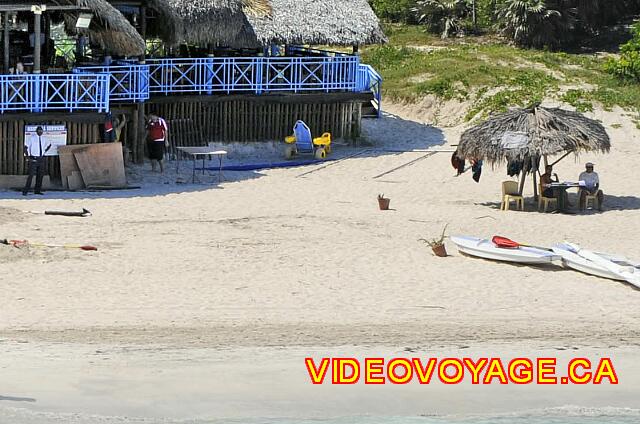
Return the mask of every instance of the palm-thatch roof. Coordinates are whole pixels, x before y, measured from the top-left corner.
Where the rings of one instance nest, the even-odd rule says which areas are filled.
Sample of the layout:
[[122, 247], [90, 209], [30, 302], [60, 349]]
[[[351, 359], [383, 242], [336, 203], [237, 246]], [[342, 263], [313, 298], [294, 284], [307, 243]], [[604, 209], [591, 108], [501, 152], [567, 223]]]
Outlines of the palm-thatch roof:
[[610, 139], [602, 124], [579, 113], [557, 108], [536, 107], [512, 110], [489, 119], [483, 123], [462, 133], [457, 153], [460, 158], [481, 159], [493, 164], [514, 160], [524, 160], [528, 158], [572, 152], [576, 153], [593, 151], [604, 153], [610, 151]]
[[344, 45], [361, 45], [383, 43], [386, 39], [377, 17], [366, 0], [270, 0], [274, 12], [269, 16], [262, 16], [256, 15], [248, 16], [248, 20], [259, 44], [268, 45], [272, 43], [287, 44]]
[[105, 0], [78, 0], [79, 5], [91, 9], [95, 15], [91, 25], [88, 31], [91, 39], [99, 44], [104, 48], [114, 53], [129, 56], [140, 55], [144, 53], [146, 47], [146, 43], [137, 31], [120, 12]]
[[[92, 41], [111, 53], [127, 56], [135, 56], [143, 54], [145, 50], [145, 42], [137, 31], [120, 12], [105, 0], [79, 0], [75, 1], [67, 1], [67, 3], [75, 3], [81, 8], [91, 10], [94, 16], [89, 29], [77, 31], [88, 36]], [[65, 12], [65, 21], [67, 29], [71, 32], [76, 32], [75, 23], [77, 17], [77, 13]]]
[[256, 46], [255, 36], [248, 30], [247, 16], [265, 16], [271, 14], [271, 6], [269, 0], [148, 0], [147, 4], [155, 10], [160, 16], [161, 28], [156, 28], [156, 32], [165, 41], [174, 45], [183, 42], [199, 44], [216, 43], [235, 47]]

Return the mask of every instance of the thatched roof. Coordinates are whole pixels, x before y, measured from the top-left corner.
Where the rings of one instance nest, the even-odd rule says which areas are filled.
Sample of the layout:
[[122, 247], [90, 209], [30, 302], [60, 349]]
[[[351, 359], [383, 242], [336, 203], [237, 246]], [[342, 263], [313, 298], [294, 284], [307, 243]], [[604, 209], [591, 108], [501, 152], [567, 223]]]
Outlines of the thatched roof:
[[258, 42], [262, 45], [268, 45], [273, 42], [283, 44], [347, 45], [361, 45], [383, 43], [386, 39], [377, 17], [366, 0], [270, 0], [273, 8], [272, 16], [247, 16]]
[[507, 160], [523, 160], [531, 157], [550, 156], [568, 152], [578, 153], [592, 151], [604, 153], [610, 151], [610, 140], [602, 124], [579, 113], [556, 108], [537, 107], [513, 110], [491, 118], [479, 125], [466, 131], [462, 134], [458, 150], [458, 157], [472, 159], [482, 159], [492, 164], [498, 164]]
[[186, 42], [199, 44], [216, 43], [235, 47], [256, 46], [255, 36], [248, 30], [247, 16], [265, 16], [271, 14], [271, 6], [269, 0], [148, 0], [147, 4], [159, 14], [161, 27], [155, 29], [159, 36], [168, 43], [175, 44]]
[[76, 30], [75, 25], [78, 14], [77, 12], [64, 12], [64, 18], [67, 31], [73, 33], [79, 32], [89, 37], [91, 41], [99, 45], [107, 51], [111, 53], [127, 56], [135, 56], [143, 54], [145, 50], [145, 43], [143, 39], [137, 31], [120, 12], [105, 0], [69, 0], [65, 1], [60, 1], [61, 4], [67, 3], [76, 4], [80, 7], [91, 11], [94, 16], [88, 30]]

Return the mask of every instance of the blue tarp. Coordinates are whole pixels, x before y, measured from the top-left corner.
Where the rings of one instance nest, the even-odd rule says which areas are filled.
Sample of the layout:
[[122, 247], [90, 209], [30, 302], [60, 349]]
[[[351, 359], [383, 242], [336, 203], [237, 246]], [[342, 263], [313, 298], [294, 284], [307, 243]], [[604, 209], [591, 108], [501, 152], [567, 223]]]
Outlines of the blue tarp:
[[[224, 171], [250, 171], [266, 169], [297, 167], [322, 163], [336, 159], [325, 159], [323, 160], [295, 160], [283, 162], [269, 163], [260, 163], [240, 165], [226, 165], [221, 168]], [[218, 167], [213, 166], [209, 167], [206, 167], [205, 170], [212, 171], [218, 171]], [[196, 170], [202, 170], [202, 168], [196, 168]]]

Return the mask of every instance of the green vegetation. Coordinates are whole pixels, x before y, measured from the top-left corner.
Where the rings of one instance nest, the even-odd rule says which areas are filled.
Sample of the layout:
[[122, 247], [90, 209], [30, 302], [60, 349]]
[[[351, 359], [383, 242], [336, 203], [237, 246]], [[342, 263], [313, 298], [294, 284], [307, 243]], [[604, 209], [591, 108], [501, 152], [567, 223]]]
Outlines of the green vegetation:
[[592, 110], [595, 102], [608, 109], [618, 105], [637, 114], [640, 110], [640, 85], [618, 77], [608, 71], [607, 59], [594, 54], [574, 54], [518, 48], [501, 43], [493, 37], [470, 37], [452, 40], [443, 40], [427, 33], [419, 26], [387, 25], [390, 44], [368, 48], [363, 51], [363, 61], [372, 65], [381, 73], [384, 79], [383, 87], [386, 98], [396, 101], [416, 101], [429, 93], [443, 100], [453, 99], [470, 102], [467, 118], [504, 110], [513, 106], [524, 106], [535, 103], [545, 98], [555, 98], [570, 104], [582, 111]]
[[561, 49], [581, 46], [583, 41], [600, 32], [604, 28], [634, 17], [640, 10], [640, 0], [369, 0], [379, 17], [385, 21], [407, 23], [422, 23], [429, 32], [440, 34], [444, 38], [454, 35], [463, 35], [469, 33], [500, 33], [519, 45], [538, 48]]
[[633, 38], [627, 43], [621, 46], [621, 57], [618, 59], [610, 59], [606, 64], [606, 69], [612, 74], [621, 78], [637, 82], [640, 82], [640, 23], [637, 23], [633, 29]]

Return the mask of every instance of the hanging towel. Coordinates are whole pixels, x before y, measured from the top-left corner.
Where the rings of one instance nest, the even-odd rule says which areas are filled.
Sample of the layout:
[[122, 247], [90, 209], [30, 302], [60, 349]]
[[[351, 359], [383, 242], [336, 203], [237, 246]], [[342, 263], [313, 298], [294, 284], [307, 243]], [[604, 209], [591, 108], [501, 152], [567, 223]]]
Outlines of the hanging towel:
[[473, 174], [472, 177], [474, 181], [478, 183], [480, 179], [482, 173], [482, 169], [483, 161], [481, 160], [477, 160], [479, 161], [474, 161], [472, 165], [472, 170]]
[[508, 176], [513, 177], [519, 175], [522, 170], [523, 170], [524, 166], [524, 162], [522, 161], [513, 160], [508, 162], [507, 171]]
[[453, 167], [453, 168], [457, 170], [457, 175], [461, 175], [464, 171], [465, 167], [465, 160], [457, 156], [457, 152], [458, 151], [454, 152], [451, 158], [451, 163]]

